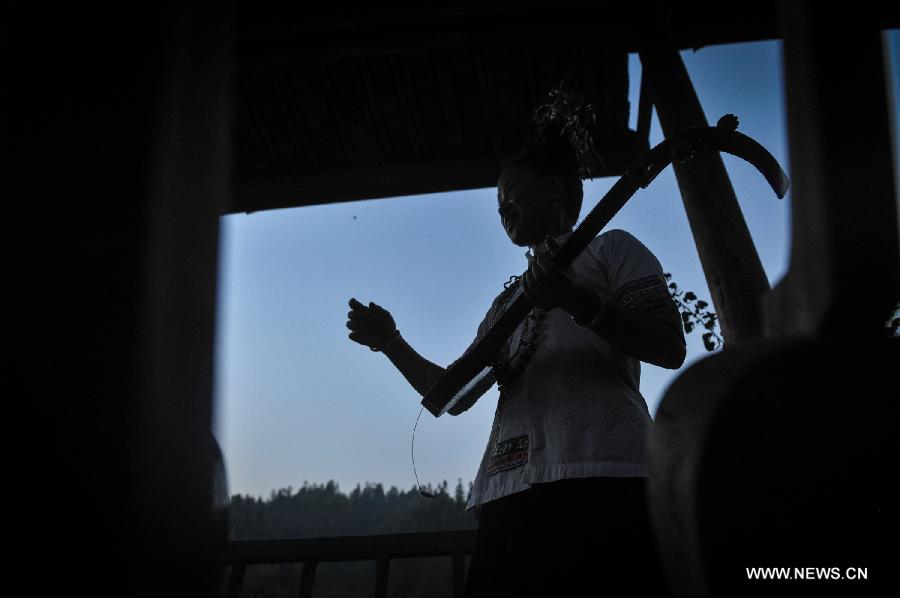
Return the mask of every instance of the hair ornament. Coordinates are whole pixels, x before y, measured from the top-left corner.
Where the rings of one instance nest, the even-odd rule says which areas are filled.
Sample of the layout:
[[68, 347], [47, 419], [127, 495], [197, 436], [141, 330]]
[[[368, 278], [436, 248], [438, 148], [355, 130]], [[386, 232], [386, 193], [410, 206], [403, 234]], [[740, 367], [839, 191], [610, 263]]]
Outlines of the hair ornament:
[[554, 133], [566, 139], [574, 151], [579, 177], [594, 179], [605, 165], [594, 143], [590, 129], [597, 122], [593, 106], [587, 102], [583, 96], [569, 88], [567, 78], [563, 78], [557, 86], [549, 91], [549, 101], [534, 109], [532, 116], [536, 137], [542, 142], [552, 142]]

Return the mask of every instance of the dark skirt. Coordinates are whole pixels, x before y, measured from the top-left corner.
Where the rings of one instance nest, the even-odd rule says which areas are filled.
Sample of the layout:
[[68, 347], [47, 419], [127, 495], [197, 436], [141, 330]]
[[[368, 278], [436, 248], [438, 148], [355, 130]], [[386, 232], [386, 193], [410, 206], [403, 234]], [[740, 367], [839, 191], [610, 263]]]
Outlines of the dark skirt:
[[580, 478], [533, 485], [527, 490], [482, 505], [475, 549], [470, 563], [465, 598], [535, 595], [559, 596], [578, 595], [592, 596], [619, 595], [625, 591], [633, 595], [666, 596], [661, 568], [647, 513], [645, 478]]

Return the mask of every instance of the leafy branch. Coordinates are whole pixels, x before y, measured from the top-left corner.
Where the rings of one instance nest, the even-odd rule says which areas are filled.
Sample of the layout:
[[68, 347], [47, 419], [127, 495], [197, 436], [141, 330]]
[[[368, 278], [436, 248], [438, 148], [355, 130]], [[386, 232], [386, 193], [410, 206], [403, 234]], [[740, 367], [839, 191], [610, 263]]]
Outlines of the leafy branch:
[[[704, 345], [708, 351], [713, 351], [723, 347], [723, 340], [719, 332], [717, 315], [709, 307], [707, 301], [699, 300], [692, 291], [679, 291], [677, 284], [673, 282], [671, 273], [665, 273], [670, 293], [680, 312], [685, 331], [690, 334], [694, 329], [701, 328], [707, 330], [703, 335]], [[900, 338], [900, 302], [898, 302], [885, 323], [885, 331], [888, 336], [894, 338]]]
[[724, 342], [719, 332], [717, 316], [706, 301], [700, 300], [692, 291], [679, 291], [677, 284], [673, 281], [671, 273], [665, 273], [670, 293], [680, 312], [685, 332], [690, 333], [696, 329], [706, 329], [702, 337], [705, 348], [709, 351], [714, 351], [722, 347]]

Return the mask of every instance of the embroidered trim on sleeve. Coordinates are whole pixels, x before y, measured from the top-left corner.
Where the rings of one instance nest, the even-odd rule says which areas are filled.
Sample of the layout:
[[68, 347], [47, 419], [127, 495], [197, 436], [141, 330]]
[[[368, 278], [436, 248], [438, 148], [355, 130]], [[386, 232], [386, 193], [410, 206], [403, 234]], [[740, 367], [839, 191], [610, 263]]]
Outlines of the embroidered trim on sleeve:
[[671, 298], [664, 278], [659, 275], [653, 275], [631, 281], [622, 286], [615, 295], [614, 300], [630, 308], [643, 310], [652, 309], [665, 305]]

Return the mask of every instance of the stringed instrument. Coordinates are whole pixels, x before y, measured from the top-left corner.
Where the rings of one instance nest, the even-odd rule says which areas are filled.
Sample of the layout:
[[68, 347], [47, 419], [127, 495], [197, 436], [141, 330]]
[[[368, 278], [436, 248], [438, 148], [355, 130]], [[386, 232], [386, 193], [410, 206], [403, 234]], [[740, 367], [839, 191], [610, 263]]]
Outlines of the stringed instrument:
[[[743, 159], [758, 168], [779, 198], [783, 198], [789, 186], [788, 177], [773, 156], [755, 140], [736, 131], [738, 120], [734, 115], [726, 115], [719, 120], [716, 126], [693, 129], [661, 142], [641, 158], [632, 164], [562, 245], [549, 254], [556, 266], [564, 271], [639, 189], [646, 188], [666, 166], [673, 162], [686, 162], [697, 152], [712, 151], [726, 152]], [[473, 402], [494, 384], [496, 377], [491, 364], [501, 347], [533, 307], [520, 286], [515, 292], [503, 313], [482, 339], [467, 353], [451, 365], [424, 396], [421, 404], [437, 418], [465, 397], [468, 402]]]

